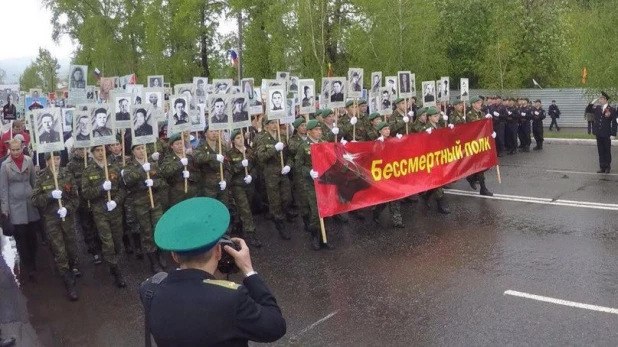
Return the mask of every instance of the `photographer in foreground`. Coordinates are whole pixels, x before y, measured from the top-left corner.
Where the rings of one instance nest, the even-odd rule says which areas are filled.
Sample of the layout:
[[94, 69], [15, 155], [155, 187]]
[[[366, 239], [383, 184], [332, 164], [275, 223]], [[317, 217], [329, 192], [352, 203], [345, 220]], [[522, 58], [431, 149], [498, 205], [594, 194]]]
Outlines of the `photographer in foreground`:
[[[156, 226], [154, 238], [158, 247], [170, 252], [180, 268], [169, 273], [159, 273], [144, 282], [140, 287], [140, 298], [145, 308], [146, 346], [150, 346], [150, 332], [159, 346], [248, 346], [248, 341], [265, 342], [274, 342], [286, 334], [286, 323], [274, 297], [252, 266], [248, 246], [240, 238], [227, 239], [223, 236], [229, 224], [230, 218], [227, 207], [217, 200], [209, 198], [192, 198], [175, 205], [164, 214]], [[244, 277], [243, 286], [229, 281], [217, 280], [213, 275], [220, 265], [220, 260], [228, 253]]]

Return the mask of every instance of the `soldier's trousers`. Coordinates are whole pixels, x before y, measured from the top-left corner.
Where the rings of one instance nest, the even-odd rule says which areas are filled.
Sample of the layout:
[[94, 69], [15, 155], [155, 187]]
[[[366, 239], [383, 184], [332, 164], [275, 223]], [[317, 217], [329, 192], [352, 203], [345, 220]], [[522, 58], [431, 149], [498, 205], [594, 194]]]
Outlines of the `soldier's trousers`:
[[380, 204], [375, 206], [373, 212], [374, 214], [379, 216], [388, 205], [390, 211], [393, 224], [402, 224], [401, 206], [401, 202], [398, 200], [387, 203]]
[[230, 192], [230, 187], [231, 183], [227, 181], [227, 186], [225, 190], [221, 190], [218, 182], [211, 182], [207, 181], [203, 183], [203, 186], [199, 195], [203, 197], [208, 197], [216, 199], [222, 202], [226, 207], [230, 208], [230, 200], [229, 196]]
[[231, 187], [233, 196], [236, 206], [241, 223], [242, 221], [243, 231], [246, 233], [254, 233], [256, 229], [255, 226], [251, 209], [251, 203], [255, 189], [255, 187], [252, 183], [251, 184], [242, 186], [238, 185], [234, 185]]
[[289, 179], [286, 175], [281, 175], [279, 171], [275, 173], [265, 175], [266, 192], [268, 198], [269, 210], [275, 221], [280, 221], [284, 220], [286, 210], [290, 207], [291, 201], [291, 191]]
[[102, 251], [103, 259], [110, 264], [114, 265], [118, 263], [118, 256], [122, 251], [122, 243], [123, 229], [122, 216], [123, 212], [121, 207], [119, 206], [110, 212], [104, 211], [94, 211], [94, 219], [102, 246]]
[[[170, 204], [168, 208], [173, 206], [183, 201], [198, 196], [198, 188], [196, 182], [188, 181], [187, 184], [187, 193], [184, 192], [184, 179], [183, 181], [175, 183], [169, 188], [169, 204]], [[163, 194], [166, 193], [162, 191], [157, 194]], [[162, 211], [165, 212], [165, 210]]]
[[[163, 213], [173, 205], [170, 205], [170, 195], [171, 187], [167, 186], [163, 188], [159, 188], [156, 194], [157, 196], [156, 198], [160, 205]], [[183, 193], [184, 191], [184, 180], [183, 182]], [[193, 197], [196, 195], [192, 196]]]
[[[432, 196], [435, 197], [436, 200], [439, 200], [443, 198], [444, 194], [443, 188], [441, 187], [437, 187], [439, 188], [432, 189], [424, 193], [425, 199], [428, 199], [432, 197]], [[484, 179], [484, 173], [483, 175], [483, 181]]]
[[536, 123], [537, 124], [533, 123], [532, 131], [537, 147], [542, 147], [544, 139], [543, 136], [543, 125], [541, 120], [540, 122]]
[[611, 169], [611, 163], [612, 159], [611, 150], [611, 138], [606, 136], [602, 137], [597, 136], [596, 138], [597, 142], [597, 146], [599, 158], [600, 169], [604, 170], [605, 169]]
[[75, 221], [76, 229], [80, 230], [87, 248], [88, 253], [92, 255], [99, 254], [101, 253], [101, 242], [98, 235], [92, 212], [88, 206], [88, 201], [81, 201], [76, 213], [75, 217]]
[[160, 202], [155, 200], [155, 207], [151, 209], [150, 202], [143, 204], [138, 204], [134, 206], [135, 213], [139, 224], [140, 237], [143, 250], [147, 253], [151, 253], [156, 252], [157, 248], [154, 242], [154, 228], [161, 217], [163, 213]]
[[132, 197], [127, 197], [124, 203], [123, 226], [124, 234], [128, 235], [129, 234], [140, 234], [140, 224], [137, 218], [135, 208], [134, 201]]
[[531, 122], [527, 121], [519, 125], [519, 129], [518, 136], [519, 134], [520, 143], [522, 147], [529, 147], [531, 144], [530, 127], [530, 123]]
[[59, 273], [62, 274], [69, 270], [70, 266], [76, 263], [77, 257], [77, 252], [74, 225], [74, 218], [72, 212], [71, 212], [66, 216], [64, 221], [56, 215], [57, 216], [45, 216], [44, 220], [45, 224], [45, 227], [54, 258], [54, 262]]
[[494, 132], [496, 132], [496, 136], [495, 140], [497, 152], [499, 154], [503, 152], [505, 147], [505, 123], [503, 122], [498, 122], [493, 124]]
[[303, 180], [303, 181], [309, 209], [309, 224], [308, 228], [311, 230], [319, 229], [319, 215], [317, 201], [313, 179], [307, 178]]
[[508, 151], [515, 151], [517, 148], [518, 138], [517, 140], [518, 134], [518, 124], [516, 123], [508, 123], [506, 124], [505, 135], [505, 146]]
[[295, 197], [295, 201], [299, 210], [300, 215], [304, 217], [309, 216], [311, 211], [310, 210], [307, 194], [305, 190], [305, 186], [303, 182], [303, 178], [300, 172], [296, 170], [293, 177], [293, 190]]

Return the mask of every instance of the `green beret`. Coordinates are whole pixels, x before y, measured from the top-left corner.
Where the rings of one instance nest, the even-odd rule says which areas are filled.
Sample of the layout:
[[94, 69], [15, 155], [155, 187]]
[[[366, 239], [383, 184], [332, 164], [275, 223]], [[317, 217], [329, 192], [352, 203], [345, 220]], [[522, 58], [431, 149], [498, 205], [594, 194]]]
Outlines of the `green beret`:
[[177, 141], [182, 140], [181, 134], [179, 133], [175, 133], [177, 134], [174, 134], [169, 138], [168, 143], [170, 146], [174, 144], [173, 143]]
[[322, 112], [322, 116], [325, 117], [329, 116], [330, 114], [334, 114], [333, 110], [331, 109], [323, 109]]
[[163, 250], [175, 252], [183, 256], [195, 256], [206, 252], [215, 247], [229, 226], [230, 216], [228, 209], [224, 204], [213, 198], [197, 197], [183, 201], [173, 206], [165, 212], [156, 225], [154, 233], [154, 240], [157, 246]]
[[384, 128], [389, 126], [387, 122], [381, 121], [383, 122], [381, 122], [376, 126], [376, 130], [379, 131], [380, 131]]
[[417, 115], [421, 115], [426, 113], [427, 109], [426, 107], [422, 107], [418, 109], [416, 113]]
[[349, 107], [353, 105], [354, 105], [354, 101], [353, 100], [349, 100], [345, 103], [345, 107]]
[[481, 101], [481, 98], [477, 97], [471, 97], [469, 101], [470, 103], [471, 104]]
[[[49, 160], [51, 158], [52, 152], [48, 152], [47, 154], [46, 152], [44, 156], [45, 160]], [[60, 153], [58, 152], [53, 152], [53, 155], [59, 157], [60, 157]]]
[[296, 119], [292, 124], [295, 129], [299, 127], [302, 124], [306, 122], [304, 117], [300, 117]]
[[234, 129], [236, 130], [232, 131], [230, 138], [231, 142], [232, 140], [233, 142], [236, 137], [237, 136], [241, 134], [241, 130], [239, 129]]
[[453, 103], [453, 105], [457, 105], [462, 103], [464, 101], [460, 99], [456, 99]]
[[323, 109], [316, 109], [314, 116], [321, 116], [321, 115], [323, 111]]
[[105, 146], [103, 145], [97, 145], [99, 146], [94, 146], [89, 149], [91, 150], [89, 151], [94, 152], [95, 149], [99, 147], [103, 147], [105, 151]]
[[142, 144], [132, 144], [131, 146], [131, 150], [132, 150], [137, 146], [141, 145]]
[[396, 105], [404, 101], [404, 99], [402, 98], [397, 98], [394, 102], [395, 106]]
[[267, 119], [265, 116], [263, 119], [263, 124], [269, 124], [271, 122], [276, 121], [276, 119]]
[[367, 100], [363, 99], [359, 99], [361, 100], [358, 100], [358, 104], [359, 106], [365, 104], [365, 105], [367, 104]]
[[309, 120], [311, 121], [307, 122], [307, 130], [311, 130], [319, 126], [320, 126], [319, 121], [315, 120]]
[[440, 112], [434, 107], [429, 107], [426, 112], [429, 116], [438, 114]]
[[381, 117], [381, 115], [379, 113], [375, 112], [373, 113], [371, 113], [368, 117], [369, 120], [371, 121], [375, 119], [376, 118]]

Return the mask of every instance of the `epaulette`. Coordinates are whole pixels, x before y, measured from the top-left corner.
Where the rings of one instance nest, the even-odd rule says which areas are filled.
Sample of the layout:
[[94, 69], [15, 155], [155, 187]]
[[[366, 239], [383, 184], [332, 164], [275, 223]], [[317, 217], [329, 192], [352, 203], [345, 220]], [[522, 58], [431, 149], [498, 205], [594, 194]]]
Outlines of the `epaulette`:
[[223, 287], [229, 289], [236, 290], [241, 286], [238, 284], [230, 281], [222, 280], [216, 280], [206, 279], [202, 282], [206, 284], [211, 284]]

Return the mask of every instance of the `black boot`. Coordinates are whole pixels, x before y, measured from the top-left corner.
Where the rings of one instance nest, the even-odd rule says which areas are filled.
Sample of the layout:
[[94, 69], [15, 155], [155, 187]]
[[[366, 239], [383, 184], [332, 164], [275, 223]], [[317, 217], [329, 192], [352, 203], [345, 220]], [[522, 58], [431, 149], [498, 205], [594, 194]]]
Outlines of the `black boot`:
[[147, 253], [147, 257], [149, 261], [151, 269], [151, 272], [154, 274], [161, 272], [163, 272], [163, 270], [159, 264], [158, 257], [155, 251], [151, 253]]
[[493, 193], [488, 190], [485, 184], [485, 181], [482, 181], [480, 182], [481, 186], [480, 195], [487, 196], [493, 196]]
[[474, 178], [475, 177], [469, 176], [465, 178], [468, 182], [470, 186], [473, 190], [477, 190], [478, 187]]
[[311, 243], [312, 249], [316, 251], [320, 250], [320, 246], [319, 231], [316, 227], [312, 227], [311, 230]]
[[309, 228], [310, 224], [310, 216], [308, 215], [304, 216], [302, 216], [302, 218], [304, 225], [304, 231], [306, 232], [310, 232]]
[[126, 287], [126, 283], [117, 265], [110, 265], [110, 272], [114, 278], [115, 283], [118, 288], [122, 288]]
[[135, 253], [136, 258], [140, 260], [144, 259], [144, 254], [141, 243], [141, 235], [137, 233], [133, 233], [135, 234], [132, 234], [133, 241]]
[[128, 234], [124, 234], [122, 237], [123, 244], [125, 249], [125, 253], [128, 254], [133, 254], [133, 248], [129, 238], [129, 236]]
[[285, 228], [285, 223], [284, 225], [283, 221], [275, 221], [275, 225], [277, 230], [278, 230], [280, 237], [284, 240], [289, 240], [291, 239], [291, 235], [290, 231]]
[[286, 218], [288, 222], [294, 222], [295, 219], [298, 215], [298, 213], [294, 211], [288, 211], [286, 214]]
[[258, 239], [256, 234], [254, 230], [253, 232], [247, 232], [247, 240], [249, 245], [254, 247], [257, 248], [261, 248], [262, 246], [262, 244], [260, 240]]
[[450, 211], [446, 205], [445, 200], [444, 202], [444, 197], [441, 198], [436, 200], [437, 202], [437, 209], [439, 213], [444, 214], [450, 214]]
[[75, 278], [72, 271], [68, 269], [63, 275], [63, 279], [67, 292], [70, 301], [77, 301], [78, 299], [78, 295], [76, 291], [75, 284]]

